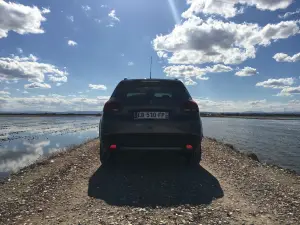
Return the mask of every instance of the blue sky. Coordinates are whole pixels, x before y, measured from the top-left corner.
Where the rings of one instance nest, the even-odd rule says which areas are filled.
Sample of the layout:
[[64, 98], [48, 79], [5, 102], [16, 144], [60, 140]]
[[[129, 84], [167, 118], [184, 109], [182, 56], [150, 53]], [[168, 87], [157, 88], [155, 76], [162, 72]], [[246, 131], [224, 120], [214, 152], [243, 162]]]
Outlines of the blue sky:
[[202, 111], [247, 111], [251, 110], [274, 111], [300, 111], [300, 84], [299, 80], [300, 62], [300, 3], [292, 0], [253, 0], [249, 1], [239, 0], [157, 0], [153, 1], [143, 0], [129, 0], [125, 1], [115, 0], [70, 0], [66, 1], [52, 0], [36, 0], [12, 2], [0, 0], [0, 111], [48, 110], [53, 111], [78, 110], [101, 110], [117, 83], [125, 77], [132, 78], [145, 78], [149, 76], [149, 59], [153, 55], [153, 78], [177, 78], [183, 80]]

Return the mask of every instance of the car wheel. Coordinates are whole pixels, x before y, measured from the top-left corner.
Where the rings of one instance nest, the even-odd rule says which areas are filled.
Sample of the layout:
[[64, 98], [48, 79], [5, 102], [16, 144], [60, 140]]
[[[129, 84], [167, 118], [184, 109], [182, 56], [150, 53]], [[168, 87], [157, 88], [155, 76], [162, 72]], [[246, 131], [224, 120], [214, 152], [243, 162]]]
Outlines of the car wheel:
[[100, 159], [101, 165], [105, 166], [110, 163], [111, 159], [111, 155], [109, 151], [106, 149], [105, 148], [101, 142], [100, 145]]
[[187, 155], [187, 161], [188, 165], [199, 165], [199, 164], [201, 160], [201, 155], [202, 151], [201, 148], [201, 144], [200, 147], [199, 147], [194, 151], [191, 153]]

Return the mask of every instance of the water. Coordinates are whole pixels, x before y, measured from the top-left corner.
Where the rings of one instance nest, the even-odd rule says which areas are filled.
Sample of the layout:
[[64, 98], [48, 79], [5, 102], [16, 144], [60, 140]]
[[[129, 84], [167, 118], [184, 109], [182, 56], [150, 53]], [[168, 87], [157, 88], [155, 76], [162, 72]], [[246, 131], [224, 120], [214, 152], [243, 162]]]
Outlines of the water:
[[[34, 162], [41, 157], [62, 150], [71, 145], [79, 144], [90, 138], [96, 138], [98, 135], [98, 129], [99, 117], [88, 117], [82, 116], [79, 117], [0, 117], [0, 179], [8, 176], [10, 172], [15, 171]], [[239, 150], [243, 152], [252, 152], [258, 155], [259, 159], [264, 162], [277, 165], [294, 170], [300, 173], [300, 120], [265, 120], [247, 119], [225, 118], [202, 118], [204, 131], [205, 136], [212, 137], [224, 142], [232, 144]]]
[[8, 176], [10, 172], [19, 170], [21, 168], [31, 164], [40, 158], [48, 155], [52, 153], [66, 149], [67, 146], [79, 144], [91, 138], [96, 138], [98, 135], [98, 125], [100, 118], [98, 117], [75, 117], [70, 117], [0, 117], [0, 179]]
[[259, 157], [260, 161], [294, 170], [298, 173], [300, 173], [300, 120], [268, 120], [248, 119], [226, 118], [202, 118], [203, 123], [204, 135], [210, 137], [216, 138], [216, 139], [233, 145], [239, 150], [243, 152], [253, 152]]

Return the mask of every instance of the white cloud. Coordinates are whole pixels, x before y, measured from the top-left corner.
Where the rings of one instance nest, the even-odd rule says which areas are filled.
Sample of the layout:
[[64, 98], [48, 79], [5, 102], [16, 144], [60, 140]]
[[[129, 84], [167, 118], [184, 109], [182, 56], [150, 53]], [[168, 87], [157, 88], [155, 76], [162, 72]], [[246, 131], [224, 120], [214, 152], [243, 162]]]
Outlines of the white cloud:
[[56, 97], [61, 98], [65, 97], [65, 96], [57, 94], [48, 94], [48, 96], [52, 97]]
[[236, 76], [242, 76], [240, 77], [247, 76], [251, 76], [259, 74], [257, 71], [257, 69], [250, 67], [246, 67], [241, 70], [235, 73]]
[[76, 42], [72, 40], [68, 40], [68, 45], [70, 46], [74, 46], [78, 45], [77, 42]]
[[214, 63], [235, 64], [239, 64], [250, 58], [255, 58], [256, 56], [257, 46], [268, 46], [274, 41], [287, 38], [294, 35], [298, 34], [300, 30], [298, 25], [299, 21], [283, 21], [277, 24], [268, 24], [262, 28], [257, 24], [245, 23], [241, 24], [237, 24], [233, 22], [226, 22], [210, 18], [205, 21], [197, 17], [192, 17], [181, 24], [176, 26], [170, 34], [164, 35], [158, 35], [153, 41], [153, 46], [156, 51], [173, 53], [168, 63], [179, 64], [193, 64]]
[[188, 77], [186, 77], [185, 80], [181, 80], [185, 85], [190, 86], [196, 85], [197, 83], [190, 78]]
[[26, 91], [21, 92], [24, 94], [28, 94], [30, 92]]
[[42, 22], [46, 21], [46, 18], [42, 15], [50, 12], [50, 10], [43, 9], [41, 10], [35, 6], [27, 6], [17, 3], [2, 1], [0, 1], [0, 38], [4, 38], [7, 37], [9, 31], [13, 31], [21, 35], [30, 33], [34, 34], [38, 34], [45, 33], [41, 26]]
[[87, 5], [82, 5], [84, 6], [81, 6], [84, 11], [86, 11], [86, 12], [91, 10], [91, 7]]
[[298, 53], [292, 56], [290, 56], [284, 53], [278, 53], [274, 55], [273, 58], [278, 62], [295, 62], [300, 61], [300, 53]]
[[111, 10], [108, 15], [108, 16], [111, 20], [109, 24], [105, 26], [108, 27], [113, 27], [115, 26], [115, 22], [120, 22], [120, 19], [116, 16], [116, 12], [115, 10]]
[[[15, 111], [18, 110], [38, 110], [38, 111], [42, 108], [47, 109], [47, 111], [54, 111], [83, 110], [101, 110], [106, 101], [111, 97], [109, 96], [99, 96], [95, 98], [91, 98], [71, 96], [64, 96], [50, 95], [48, 96], [44, 96], [22, 97], [23, 98], [14, 97], [4, 98], [0, 97], [0, 109], [3, 110]], [[194, 99], [198, 104], [201, 112], [208, 111], [223, 112], [221, 111], [229, 112], [258, 111], [265, 111], [267, 112], [280, 111], [284, 108], [291, 111], [300, 111], [300, 100], [292, 100], [284, 103], [284, 102], [275, 101], [273, 102], [264, 100], [266, 99], [256, 100], [230, 101], [229, 100], [219, 101], [212, 100], [208, 99], [199, 98], [195, 97]]]
[[74, 22], [74, 16], [68, 16], [66, 17], [69, 21]]
[[108, 15], [112, 20], [120, 22], [120, 20], [116, 15], [116, 11], [115, 10], [111, 10], [109, 14]]
[[183, 82], [187, 85], [194, 85], [197, 83], [191, 79], [194, 78], [202, 80], [208, 80], [209, 78], [205, 76], [208, 73], [217, 73], [233, 71], [231, 67], [218, 64], [219, 65], [214, 65], [213, 67], [209, 67], [201, 68], [190, 65], [178, 65], [168, 66], [164, 68], [164, 72], [168, 77], [183, 78]]
[[102, 84], [98, 85], [94, 84], [89, 84], [89, 88], [95, 90], [107, 90], [107, 87], [104, 85], [100, 85]]
[[27, 89], [48, 89], [52, 87], [48, 84], [44, 83], [33, 82], [35, 83], [32, 83], [24, 85], [24, 88]]
[[265, 104], [267, 103], [266, 99], [261, 100], [249, 101], [248, 104], [252, 106], [256, 106], [260, 105]]
[[19, 54], [23, 54], [23, 52], [22, 48], [17, 48], [17, 50]]
[[107, 8], [109, 6], [105, 5], [101, 5], [101, 8]]
[[281, 96], [290, 96], [296, 94], [300, 94], [300, 86], [296, 86], [298, 87], [284, 87], [279, 94]]
[[205, 68], [206, 72], [213, 73], [228, 72], [232, 71], [232, 68], [231, 67], [220, 64], [216, 64], [218, 65], [214, 65], [213, 67], [207, 67]]
[[126, 55], [123, 53], [119, 54], [123, 57]]
[[264, 99], [260, 100], [237, 101], [227, 101], [229, 100], [221, 101], [215, 101], [207, 99], [200, 99], [194, 98], [194, 100], [198, 103], [200, 111], [205, 112], [205, 111], [214, 112], [222, 112], [223, 110], [226, 112], [238, 112], [253, 111], [276, 112], [282, 112], [284, 108], [288, 111], [300, 111], [300, 101], [294, 100], [293, 100], [286, 102], [272, 101], [268, 101]]
[[62, 85], [62, 83], [56, 83], [57, 88], [58, 87]]
[[253, 6], [260, 10], [267, 10], [274, 11], [280, 9], [284, 9], [288, 7], [294, 0], [187, 0], [187, 3], [190, 4], [189, 9], [182, 14], [182, 17], [189, 18], [200, 13], [209, 14], [214, 14], [222, 16], [226, 18], [234, 17], [238, 14], [243, 13], [244, 9], [238, 5]]
[[168, 58], [168, 54], [166, 52], [162, 51], [157, 51], [157, 54], [159, 58]]
[[93, 20], [97, 23], [101, 23], [102, 21], [99, 19], [95, 19]]
[[281, 89], [285, 88], [294, 84], [294, 78], [280, 78], [278, 79], [269, 79], [266, 81], [260, 82], [255, 85], [260, 87], [276, 89]]
[[288, 93], [279, 92], [281, 93], [277, 93], [277, 94], [273, 96], [284, 97], [292, 97], [292, 95]]
[[189, 65], [178, 65], [174, 66], [169, 66], [164, 68], [164, 72], [168, 77], [172, 77], [179, 78], [181, 77], [189, 79], [192, 77], [196, 77], [199, 79], [209, 79], [206, 77], [202, 77], [207, 73], [204, 71], [205, 70], [198, 67], [193, 66]]
[[51, 12], [49, 8], [42, 8], [42, 13], [45, 14], [50, 13]]
[[68, 76], [68, 73], [59, 69], [55, 66], [51, 64], [41, 63], [37, 57], [31, 54], [27, 57], [21, 57], [17, 56], [7, 57], [0, 57], [0, 80], [8, 81], [18, 81], [18, 79], [26, 79], [31, 82], [40, 82], [38, 83], [44, 82], [46, 75], [50, 77], [58, 77], [60, 78]]
[[4, 91], [0, 91], [0, 96], [3, 95], [1, 96], [6, 96], [10, 95], [10, 92]]
[[5, 81], [6, 84], [18, 83], [19, 79], [15, 78], [13, 78], [9, 80], [2, 77], [1, 78], [1, 73], [0, 76], [0, 83], [1, 83]]
[[183, 18], [189, 18], [200, 13], [209, 14], [217, 14], [223, 16], [227, 18], [235, 16], [237, 14], [237, 10], [235, 6], [236, 1], [230, 1], [222, 2], [224, 1], [204, 0], [187, 0], [187, 3], [191, 5], [190, 6], [187, 11], [183, 12], [182, 15]]
[[107, 25], [105, 26], [108, 27], [114, 27], [116, 25], [112, 22]]
[[286, 19], [291, 16], [296, 14], [300, 14], [300, 8], [295, 11], [293, 12], [288, 12], [283, 15], [279, 15], [278, 17], [282, 19]]
[[101, 101], [105, 101], [104, 102], [108, 100], [110, 97], [111, 96], [97, 96], [97, 98], [96, 99]]
[[129, 63], [128, 61], [128, 66], [133, 66], [134, 64], [134, 62], [130, 61]]
[[67, 82], [67, 77], [66, 76], [60, 77], [58, 77], [50, 75], [48, 77], [49, 81], [56, 82]]
[[21, 97], [12, 97], [8, 98], [8, 97], [4, 98], [0, 97], [0, 103], [1, 101], [0, 108], [2, 110], [7, 110], [11, 111], [18, 110], [38, 110], [38, 112], [42, 108], [48, 111], [56, 111], [79, 110], [101, 110], [104, 104], [111, 96], [99, 96], [96, 98], [77, 97], [56, 95], [48, 95], [50, 96], [41, 95], [39, 96]]
[[268, 24], [261, 29], [259, 33], [260, 37], [255, 36], [251, 37], [250, 43], [266, 46], [270, 44], [272, 40], [276, 40], [289, 38], [291, 36], [298, 34], [300, 30], [298, 24], [299, 26], [299, 21], [282, 21], [282, 22], [275, 24]]

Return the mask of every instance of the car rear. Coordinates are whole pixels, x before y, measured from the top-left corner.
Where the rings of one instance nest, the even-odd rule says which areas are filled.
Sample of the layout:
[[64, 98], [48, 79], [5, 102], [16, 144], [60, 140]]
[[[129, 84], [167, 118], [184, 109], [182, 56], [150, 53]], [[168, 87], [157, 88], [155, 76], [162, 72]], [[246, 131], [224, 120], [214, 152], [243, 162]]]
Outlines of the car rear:
[[109, 155], [125, 151], [141, 151], [145, 150], [152, 151], [178, 151], [183, 153], [190, 157], [199, 152], [201, 159], [201, 150], [202, 126], [198, 106], [193, 100], [182, 82], [177, 80], [149, 79], [141, 80], [123, 80], [118, 84], [109, 100], [105, 105], [103, 111], [103, 115], [100, 124], [101, 157], [103, 162], [109, 159]]

